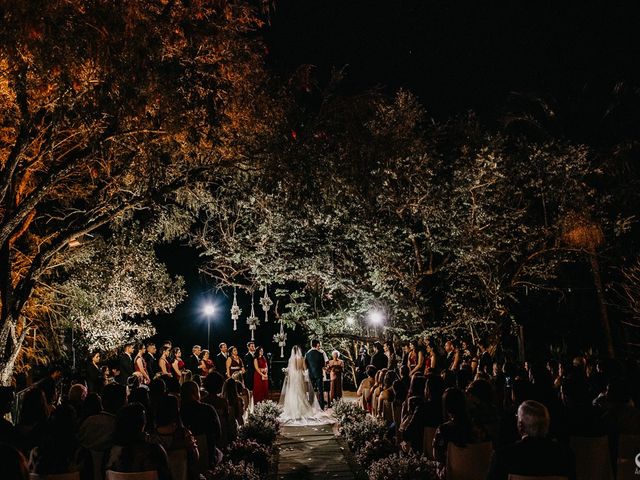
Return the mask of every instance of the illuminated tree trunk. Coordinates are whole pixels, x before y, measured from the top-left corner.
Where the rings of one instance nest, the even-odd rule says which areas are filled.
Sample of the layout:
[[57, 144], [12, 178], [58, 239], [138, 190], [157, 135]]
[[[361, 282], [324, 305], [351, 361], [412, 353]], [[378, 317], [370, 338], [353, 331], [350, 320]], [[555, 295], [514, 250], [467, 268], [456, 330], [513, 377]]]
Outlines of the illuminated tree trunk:
[[609, 357], [614, 358], [615, 356], [615, 352], [609, 318], [604, 296], [600, 270], [597, 254], [595, 249], [590, 249], [589, 253], [589, 257], [596, 293], [600, 314], [600, 319]]

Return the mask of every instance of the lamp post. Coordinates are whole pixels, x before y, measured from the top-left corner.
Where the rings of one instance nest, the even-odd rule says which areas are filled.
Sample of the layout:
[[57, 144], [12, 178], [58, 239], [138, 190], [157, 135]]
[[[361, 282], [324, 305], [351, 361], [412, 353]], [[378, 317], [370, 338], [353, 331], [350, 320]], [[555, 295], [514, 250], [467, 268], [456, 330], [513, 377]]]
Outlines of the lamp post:
[[211, 351], [210, 346], [210, 332], [211, 318], [215, 311], [214, 305], [208, 304], [204, 306], [204, 314], [206, 315], [207, 319], [207, 348], [210, 352]]

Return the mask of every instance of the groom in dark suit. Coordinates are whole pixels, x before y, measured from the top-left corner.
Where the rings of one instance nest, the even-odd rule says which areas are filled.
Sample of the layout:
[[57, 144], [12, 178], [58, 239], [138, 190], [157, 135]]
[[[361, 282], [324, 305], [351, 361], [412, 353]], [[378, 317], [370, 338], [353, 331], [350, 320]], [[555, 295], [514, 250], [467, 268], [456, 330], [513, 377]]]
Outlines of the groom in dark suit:
[[317, 391], [318, 395], [319, 405], [323, 411], [325, 407], [323, 384], [324, 378], [323, 369], [325, 365], [324, 355], [320, 350], [320, 344], [319, 340], [315, 339], [311, 341], [311, 349], [305, 354], [305, 363], [308, 370], [309, 378], [315, 390]]

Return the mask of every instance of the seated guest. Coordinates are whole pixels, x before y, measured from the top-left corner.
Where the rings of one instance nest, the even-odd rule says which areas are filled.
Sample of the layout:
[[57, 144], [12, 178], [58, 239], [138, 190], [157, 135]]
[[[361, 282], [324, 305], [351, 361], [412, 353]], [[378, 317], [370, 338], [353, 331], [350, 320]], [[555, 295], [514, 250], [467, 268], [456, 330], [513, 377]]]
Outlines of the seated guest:
[[589, 437], [605, 435], [606, 431], [604, 424], [598, 413], [597, 409], [591, 405], [588, 386], [586, 380], [569, 377], [563, 380], [560, 389], [560, 397], [563, 408], [561, 416], [558, 422], [558, 438], [563, 441], [568, 442], [571, 436]]
[[425, 427], [437, 428], [442, 422], [442, 397], [445, 390], [444, 383], [441, 377], [433, 372], [425, 376]]
[[526, 476], [555, 476], [566, 477], [570, 480], [575, 480], [576, 472], [575, 457], [568, 447], [547, 437], [550, 423], [549, 412], [543, 404], [530, 400], [524, 402], [519, 406], [517, 420], [521, 440], [511, 445], [495, 451], [487, 480], [507, 480], [510, 474], [514, 474]]
[[383, 345], [379, 342], [375, 342], [374, 345], [375, 352], [371, 359], [371, 364], [379, 371], [387, 368], [389, 360], [385, 354]]
[[156, 432], [149, 437], [149, 441], [162, 446], [170, 458], [173, 451], [184, 451], [186, 454], [186, 462], [187, 478], [190, 480], [198, 480], [199, 476], [198, 461], [199, 457], [199, 453], [197, 445], [189, 429], [184, 427], [180, 418], [177, 396], [167, 395], [160, 400], [156, 414], [155, 425], [156, 423]]
[[29, 480], [29, 473], [26, 460], [24, 456], [20, 451], [9, 445], [0, 443], [0, 465], [2, 465], [3, 478], [15, 480]]
[[126, 473], [152, 471], [157, 471], [158, 480], [171, 480], [172, 476], [170, 470], [167, 455], [164, 449], [161, 445], [150, 443], [144, 433], [146, 420], [143, 406], [135, 403], [124, 407], [118, 412], [116, 419], [116, 426], [113, 437], [113, 444], [108, 453], [105, 464], [105, 470], [109, 470]]
[[494, 444], [498, 442], [498, 436], [500, 420], [500, 415], [497, 408], [493, 402], [493, 393], [491, 383], [485, 380], [475, 380], [466, 388], [469, 415], [472, 420], [474, 427], [482, 431], [490, 437]]
[[220, 420], [216, 411], [212, 405], [207, 404], [200, 402], [200, 390], [198, 386], [195, 382], [185, 382], [181, 387], [181, 401], [180, 416], [185, 427], [189, 429], [194, 436], [202, 435], [206, 435], [209, 452], [199, 451], [200, 456], [206, 455], [210, 462], [215, 462], [219, 460], [215, 446], [220, 444], [221, 431]]
[[379, 416], [390, 422], [392, 421], [392, 404], [394, 400], [393, 385], [397, 377], [394, 371], [389, 370], [384, 378], [384, 381], [378, 402], [378, 416]]
[[360, 384], [357, 391], [357, 395], [360, 399], [360, 406], [367, 411], [371, 412], [370, 394], [373, 387], [375, 383], [376, 369], [373, 365], [366, 366], [366, 378], [363, 379]]
[[103, 409], [101, 397], [96, 393], [89, 393], [86, 398], [83, 405], [79, 418], [79, 426], [89, 417], [93, 415], [98, 415]]
[[410, 449], [416, 452], [422, 452], [423, 447], [425, 419], [424, 400], [425, 377], [421, 375], [414, 375], [411, 381], [408, 395], [406, 400], [402, 407], [401, 414], [401, 420], [399, 428], [400, 438], [404, 445], [404, 449]]
[[231, 417], [229, 406], [226, 400], [221, 397], [222, 388], [225, 381], [223, 376], [217, 372], [212, 372], [204, 379], [204, 385], [207, 395], [202, 401], [207, 404], [211, 405], [217, 412], [221, 428], [221, 435], [219, 442], [216, 446], [222, 450], [236, 437], [230, 440], [231, 432], [237, 432], [236, 419]]
[[628, 382], [623, 379], [610, 380], [607, 387], [606, 396], [602, 404], [604, 411], [602, 415], [602, 421], [610, 434], [636, 434], [640, 433], [640, 410], [633, 405], [631, 399], [631, 390]]
[[232, 378], [228, 378], [224, 383], [222, 391], [222, 398], [224, 398], [229, 406], [229, 417], [231, 420], [230, 424], [235, 430], [230, 432], [230, 438], [232, 442], [237, 436], [237, 426], [244, 424], [243, 416], [244, 414], [244, 403], [238, 392], [238, 383]]
[[86, 398], [88, 392], [87, 387], [81, 384], [75, 384], [70, 387], [68, 394], [67, 403], [74, 409], [76, 417], [80, 418], [79, 417], [83, 409], [84, 402]]
[[102, 397], [103, 409], [99, 414], [88, 417], [80, 426], [78, 433], [78, 438], [82, 446], [94, 452], [106, 452], [113, 444], [113, 438], [116, 427], [116, 412], [126, 404], [126, 390], [124, 386], [117, 384], [109, 384], [104, 387]]
[[448, 443], [452, 442], [456, 445], [462, 447], [475, 442], [479, 440], [474, 431], [473, 425], [467, 411], [465, 394], [460, 390], [455, 388], [448, 388], [443, 395], [443, 409], [447, 420], [436, 429], [433, 444], [434, 456], [439, 465], [438, 469], [441, 478], [446, 478], [446, 466]]
[[36, 387], [27, 391], [24, 396], [18, 422], [16, 429], [20, 437], [20, 448], [23, 454], [28, 455], [32, 448], [36, 446], [39, 442], [49, 415], [49, 410], [44, 392], [40, 389]]
[[71, 405], [66, 404], [60, 406], [54, 411], [46, 425], [41, 441], [31, 452], [29, 460], [30, 472], [43, 476], [79, 472], [81, 480], [91, 480], [93, 476], [93, 470], [90, 456], [88, 451], [80, 446], [74, 433], [76, 413]]

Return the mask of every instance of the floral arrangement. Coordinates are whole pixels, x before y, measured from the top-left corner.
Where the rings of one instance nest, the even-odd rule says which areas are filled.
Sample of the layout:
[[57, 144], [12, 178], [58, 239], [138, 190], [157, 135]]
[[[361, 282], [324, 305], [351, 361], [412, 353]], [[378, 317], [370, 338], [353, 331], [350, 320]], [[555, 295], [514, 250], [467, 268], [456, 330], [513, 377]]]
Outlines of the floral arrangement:
[[375, 418], [367, 415], [363, 420], [351, 423], [342, 424], [342, 432], [346, 438], [348, 444], [352, 451], [357, 451], [364, 447], [367, 441], [371, 441], [378, 438], [383, 438], [387, 431], [387, 426], [384, 420]]
[[205, 474], [205, 480], [260, 480], [262, 477], [252, 464], [241, 461], [237, 463], [227, 462], [223, 462], [218, 465], [212, 470], [207, 471]]
[[252, 464], [261, 474], [265, 474], [269, 472], [273, 451], [273, 447], [263, 445], [251, 439], [235, 440], [227, 449], [225, 459], [234, 464], [238, 464], [242, 462], [246, 464]]
[[263, 445], [268, 446], [272, 445], [275, 441], [279, 432], [280, 427], [279, 422], [275, 419], [249, 414], [247, 421], [240, 429], [237, 437], [242, 440], [246, 440], [251, 439]]
[[266, 419], [270, 419], [276, 422], [278, 418], [282, 413], [283, 410], [281, 406], [275, 402], [270, 400], [266, 400], [255, 404], [252, 415], [258, 417], [262, 417]]
[[397, 448], [392, 441], [385, 437], [379, 437], [365, 442], [363, 447], [358, 450], [355, 454], [356, 461], [363, 466], [371, 465], [375, 461], [385, 458], [397, 452]]
[[367, 416], [367, 412], [356, 402], [343, 399], [340, 399], [333, 404], [333, 415], [341, 425], [344, 425], [362, 421]]
[[394, 454], [382, 459], [373, 462], [368, 470], [369, 480], [385, 480], [389, 479], [400, 480], [437, 480], [436, 462], [430, 461], [424, 456], [412, 453], [405, 455]]

